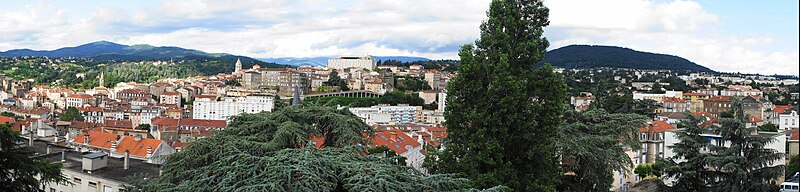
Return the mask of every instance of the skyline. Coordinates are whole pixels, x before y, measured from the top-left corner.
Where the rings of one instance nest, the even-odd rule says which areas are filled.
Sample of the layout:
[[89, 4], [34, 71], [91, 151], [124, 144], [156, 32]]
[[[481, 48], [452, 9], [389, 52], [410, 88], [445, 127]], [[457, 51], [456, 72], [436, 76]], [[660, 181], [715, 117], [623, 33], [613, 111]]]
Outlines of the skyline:
[[[278, 57], [306, 57], [348, 55], [384, 55], [419, 56], [434, 59], [457, 59], [458, 46], [474, 42], [479, 33], [478, 26], [485, 18], [487, 0], [461, 2], [451, 1], [313, 1], [288, 2], [280, 1], [195, 1], [154, 1], [120, 2], [87, 1], [80, 3], [56, 1], [8, 1], [0, 10], [4, 20], [0, 22], [0, 51], [27, 48], [38, 50], [49, 50], [105, 40], [123, 44], [148, 44], [156, 46], [175, 46], [215, 53], [227, 53], [257, 58]], [[551, 43], [550, 50], [572, 44], [606, 45], [625, 47], [640, 51], [677, 55], [717, 71], [750, 73], [798, 75], [798, 2], [784, 1], [767, 5], [744, 1], [655, 1], [625, 0], [602, 2], [569, 0], [565, 1], [544, 1], [550, 9], [550, 26], [545, 29], [545, 35]]]

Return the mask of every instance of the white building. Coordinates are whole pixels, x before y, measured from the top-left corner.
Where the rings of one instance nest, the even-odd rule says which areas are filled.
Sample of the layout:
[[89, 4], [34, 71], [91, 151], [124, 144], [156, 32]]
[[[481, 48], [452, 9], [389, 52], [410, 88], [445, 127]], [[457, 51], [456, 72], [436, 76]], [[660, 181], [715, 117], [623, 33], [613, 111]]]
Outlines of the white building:
[[269, 112], [273, 110], [274, 104], [273, 98], [269, 96], [265, 96], [249, 95], [251, 96], [239, 97], [227, 97], [219, 101], [209, 98], [197, 98], [193, 104], [193, 118], [198, 119], [221, 120], [226, 120], [230, 117], [245, 113], [257, 113], [265, 111]]
[[327, 67], [329, 68], [336, 69], [359, 68], [363, 68], [371, 70], [375, 69], [377, 65], [376, 60], [371, 56], [369, 55], [365, 57], [349, 57], [331, 58], [328, 60]]
[[441, 92], [439, 93], [438, 94], [438, 103], [437, 101], [438, 106], [438, 110], [443, 112], [445, 111], [446, 103], [446, 99], [447, 93]]
[[780, 129], [786, 130], [797, 129], [800, 127], [800, 118], [798, 115], [798, 111], [796, 106], [795, 108], [794, 108], [790, 110], [785, 110], [784, 113], [779, 114], [779, 121], [780, 121], [779, 125]]
[[413, 106], [401, 105], [399, 106], [374, 106], [370, 107], [350, 108], [350, 112], [362, 119], [365, 123], [370, 124], [406, 124], [415, 122], [418, 111], [422, 111], [420, 106]]

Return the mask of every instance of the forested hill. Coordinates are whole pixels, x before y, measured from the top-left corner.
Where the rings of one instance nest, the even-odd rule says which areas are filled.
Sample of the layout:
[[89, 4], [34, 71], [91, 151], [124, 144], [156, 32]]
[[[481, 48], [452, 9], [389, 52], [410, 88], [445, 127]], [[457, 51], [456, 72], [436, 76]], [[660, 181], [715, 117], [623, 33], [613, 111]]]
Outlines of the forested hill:
[[246, 64], [253, 64], [257, 63], [263, 67], [288, 67], [285, 65], [281, 65], [265, 62], [248, 57], [221, 53], [207, 53], [202, 51], [169, 46], [159, 47], [148, 45], [124, 45], [106, 41], [99, 41], [73, 47], [65, 47], [49, 51], [25, 49], [15, 49], [4, 52], [0, 52], [0, 57], [9, 57], [28, 56], [57, 58], [68, 57], [91, 58], [97, 60], [130, 61], [165, 60], [175, 59], [176, 60], [193, 60], [203, 62], [207, 61], [234, 62], [239, 59]]
[[626, 68], [649, 69], [661, 69], [704, 72], [715, 72], [707, 67], [702, 66], [680, 57], [669, 55], [637, 51], [627, 48], [608, 46], [586, 45], [571, 45], [548, 51], [541, 63], [549, 63], [555, 66], [566, 68], [584, 68], [605, 67]]

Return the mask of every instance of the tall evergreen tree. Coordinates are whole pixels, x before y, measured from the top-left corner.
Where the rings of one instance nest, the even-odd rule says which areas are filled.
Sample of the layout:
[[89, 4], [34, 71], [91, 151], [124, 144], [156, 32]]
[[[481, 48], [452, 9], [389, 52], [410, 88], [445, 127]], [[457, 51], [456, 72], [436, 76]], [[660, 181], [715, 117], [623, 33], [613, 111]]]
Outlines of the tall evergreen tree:
[[660, 159], [658, 163], [665, 165], [664, 173], [666, 177], [676, 179], [671, 190], [676, 191], [709, 191], [713, 176], [712, 172], [706, 168], [710, 155], [702, 151], [710, 146], [710, 142], [706, 137], [701, 135], [706, 129], [712, 127], [705, 127], [702, 120], [695, 117], [689, 114], [689, 120], [682, 122], [677, 126], [683, 129], [677, 133], [677, 137], [680, 141], [674, 145], [668, 147], [673, 150], [675, 156], [664, 159]]
[[561, 120], [561, 114], [565, 109], [563, 102], [566, 97], [566, 88], [563, 78], [549, 66], [535, 67], [545, 54], [548, 43], [542, 36], [543, 28], [549, 24], [548, 17], [549, 10], [538, 0], [495, 0], [491, 2], [488, 19], [481, 24], [481, 36], [474, 46], [464, 45], [459, 52], [461, 63], [458, 76], [454, 77], [448, 85], [447, 109], [445, 115], [449, 136], [445, 144], [446, 148], [438, 157], [435, 167], [440, 172], [466, 174], [480, 187], [499, 185], [509, 186], [518, 191], [553, 191], [561, 173], [555, 153], [555, 140]]
[[62, 164], [56, 163], [51, 163], [43, 159], [30, 158], [36, 154], [31, 148], [17, 144], [23, 141], [19, 134], [13, 131], [8, 124], [0, 124], [0, 191], [40, 191], [39, 187], [47, 183], [67, 183], [66, 179], [61, 173]]
[[561, 191], [607, 191], [613, 186], [613, 173], [621, 170], [628, 171], [633, 167], [633, 163], [625, 151], [635, 151], [641, 148], [641, 144], [638, 138], [640, 128], [648, 120], [645, 116], [634, 114], [610, 114], [600, 109], [592, 109], [584, 112], [569, 112], [564, 116], [567, 123], [560, 131], [558, 145], [561, 150], [562, 157], [566, 163], [566, 171], [575, 173], [575, 176], [568, 176], [562, 184]]
[[84, 121], [84, 118], [80, 111], [76, 108], [74, 107], [70, 107], [66, 109], [59, 119], [59, 120], [64, 121]]
[[730, 142], [729, 146], [722, 146], [714, 145], [710, 148], [715, 154], [710, 158], [709, 163], [714, 169], [717, 176], [714, 186], [717, 191], [772, 191], [777, 190], [776, 185], [772, 182], [783, 175], [784, 165], [771, 166], [775, 161], [784, 161], [784, 154], [780, 153], [773, 149], [765, 148], [769, 143], [774, 142], [772, 137], [757, 135], [758, 129], [756, 126], [751, 127], [747, 127], [749, 116], [744, 113], [742, 101], [734, 100], [733, 105], [733, 114], [734, 118], [725, 118], [720, 120], [721, 127], [715, 131], [721, 136], [723, 141]]

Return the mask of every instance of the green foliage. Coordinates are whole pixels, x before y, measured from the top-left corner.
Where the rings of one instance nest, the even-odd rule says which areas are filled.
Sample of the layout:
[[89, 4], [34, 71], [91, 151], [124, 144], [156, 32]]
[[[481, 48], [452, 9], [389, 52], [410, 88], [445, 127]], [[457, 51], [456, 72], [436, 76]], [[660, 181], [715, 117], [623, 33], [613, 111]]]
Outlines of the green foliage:
[[800, 172], [800, 155], [795, 155], [790, 157], [790, 161], [789, 162], [786, 166], [786, 171], [785, 171], [787, 178], [794, 175], [796, 173]]
[[621, 95], [617, 94], [613, 94], [606, 96], [598, 96], [596, 102], [592, 103], [596, 107], [603, 109], [611, 113], [633, 113], [643, 115], [650, 117], [655, 116], [656, 101], [650, 100], [634, 100], [630, 92], [625, 92], [627, 93]]
[[412, 91], [431, 90], [431, 88], [426, 81], [419, 77], [405, 76], [398, 76], [400, 77], [395, 77], [396, 84], [395, 85], [395, 89], [399, 91], [405, 92], [406, 91]]
[[62, 165], [58, 163], [51, 163], [44, 159], [30, 158], [36, 154], [32, 149], [26, 146], [21, 146], [16, 143], [23, 140], [18, 133], [12, 131], [9, 125], [0, 124], [0, 188], [4, 191], [40, 191], [39, 187], [47, 183], [67, 183], [67, 179], [61, 175], [61, 171]]
[[664, 69], [684, 71], [713, 72], [712, 70], [697, 64], [680, 57], [668, 55], [636, 51], [631, 49], [619, 47], [590, 45], [570, 45], [550, 51], [541, 63], [552, 63], [553, 65], [565, 68], [589, 68], [604, 67], [625, 68], [648, 69]]
[[731, 191], [735, 190], [750, 191], [773, 191], [778, 189], [772, 182], [783, 175], [784, 165], [770, 167], [772, 163], [784, 160], [784, 154], [778, 152], [774, 149], [765, 148], [769, 143], [774, 142], [772, 137], [755, 136], [750, 134], [758, 130], [754, 127], [747, 127], [748, 119], [748, 115], [744, 113], [742, 101], [734, 100], [732, 106], [733, 106], [734, 118], [723, 118], [719, 120], [720, 126], [715, 132], [721, 136], [723, 140], [730, 143], [729, 147], [714, 145], [710, 146], [711, 151], [715, 153], [708, 161], [709, 165], [715, 168], [715, 174], [718, 181], [714, 184], [717, 191]]
[[318, 104], [323, 104], [336, 106], [363, 107], [367, 107], [376, 105], [381, 104], [396, 105], [401, 104], [407, 104], [411, 106], [424, 106], [424, 100], [420, 98], [415, 94], [406, 94], [402, 92], [396, 91], [391, 92], [386, 92], [383, 96], [375, 98], [341, 97], [343, 96], [323, 97], [309, 98], [304, 100], [303, 103]]
[[324, 82], [323, 85], [328, 86], [338, 86], [342, 91], [346, 91], [350, 90], [347, 82], [339, 77], [338, 72], [337, 73], [334, 69], [329, 75], [329, 77], [328, 81]]
[[66, 109], [60, 117], [59, 120], [62, 121], [84, 121], [84, 118], [80, 111], [76, 108], [74, 107], [70, 107]]
[[387, 158], [392, 162], [398, 165], [406, 165], [406, 157], [400, 156], [395, 152], [391, 150], [386, 146], [379, 146], [367, 149], [367, 153], [370, 154], [374, 154], [380, 156], [384, 158]]
[[562, 127], [558, 137], [558, 146], [561, 152], [562, 158], [566, 162], [565, 171], [576, 173], [574, 177], [569, 177], [563, 182], [561, 191], [604, 191], [612, 187], [613, 173], [622, 170], [628, 171], [634, 164], [625, 152], [631, 150], [635, 151], [641, 148], [641, 144], [638, 138], [640, 128], [646, 121], [647, 117], [635, 114], [610, 114], [602, 110], [594, 109], [583, 112], [570, 112], [565, 115], [566, 124]]
[[638, 175], [641, 178], [648, 177], [646, 176], [652, 175], [652, 174], [654, 171], [651, 165], [649, 164], [640, 164], [634, 169], [634, 173]]
[[5, 112], [0, 113], [0, 116], [12, 117], [13, 118], [18, 118], [18, 116], [17, 115], [13, 113], [8, 111], [3, 111]]
[[518, 191], [554, 191], [558, 178], [561, 174], [555, 152], [555, 140], [561, 120], [561, 113], [566, 110], [563, 104], [566, 88], [563, 78], [548, 65], [541, 67], [534, 67], [544, 56], [548, 42], [542, 36], [544, 26], [548, 25], [548, 9], [539, 1], [512, 1], [496, 0], [491, 3], [487, 20], [481, 24], [481, 37], [476, 42], [476, 47], [469, 45], [463, 46], [459, 53], [460, 58], [459, 75], [450, 80], [448, 87], [447, 108], [445, 116], [449, 134], [445, 149], [437, 158], [437, 172], [466, 174], [478, 187], [486, 187], [496, 185], [506, 185]]
[[664, 159], [659, 159], [657, 164], [662, 164], [666, 167], [664, 171], [666, 176], [676, 179], [674, 184], [672, 190], [677, 191], [710, 191], [709, 185], [714, 181], [710, 177], [714, 174], [705, 168], [711, 155], [701, 151], [711, 145], [708, 139], [702, 135], [705, 129], [699, 126], [703, 121], [689, 114], [689, 120], [680, 123], [678, 127], [682, 128], [682, 131], [676, 132], [679, 142], [672, 146], [667, 146], [674, 151], [675, 156]]
[[[471, 190], [469, 180], [448, 175], [422, 175], [407, 167], [398, 165], [378, 154], [365, 155], [367, 140], [363, 135], [371, 135], [373, 129], [347, 110], [327, 106], [312, 105], [301, 107], [287, 107], [271, 113], [245, 114], [233, 117], [228, 128], [194, 143], [181, 152], [169, 156], [163, 168], [164, 172], [157, 181], [136, 184], [128, 190], [155, 191], [438, 191]], [[309, 137], [324, 137], [323, 150], [313, 149]], [[503, 191], [502, 186], [491, 190]]]
[[774, 124], [770, 123], [765, 124], [757, 127], [759, 131], [770, 132], [777, 132], [778, 130], [778, 126]]

